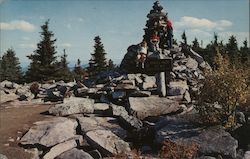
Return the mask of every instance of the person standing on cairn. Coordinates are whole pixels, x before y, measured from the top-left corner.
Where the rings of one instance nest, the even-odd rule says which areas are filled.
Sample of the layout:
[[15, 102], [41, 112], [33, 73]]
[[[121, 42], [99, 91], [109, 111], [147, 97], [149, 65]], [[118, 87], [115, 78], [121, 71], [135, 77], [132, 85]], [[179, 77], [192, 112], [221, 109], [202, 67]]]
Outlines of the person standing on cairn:
[[137, 56], [136, 66], [139, 67], [139, 63], [141, 63], [142, 70], [143, 68], [144, 70], [144, 66], [147, 54], [147, 49], [148, 49], [146, 41], [144, 41], [140, 44], [140, 48], [138, 53]]
[[150, 42], [152, 46], [152, 51], [155, 52], [159, 51], [159, 47], [160, 37], [159, 38], [158, 33], [159, 32], [155, 31], [150, 38]]
[[171, 49], [172, 48], [173, 38], [173, 28], [172, 23], [167, 17], [166, 20], [167, 26], [166, 24], [167, 32], [167, 43], [168, 49]]

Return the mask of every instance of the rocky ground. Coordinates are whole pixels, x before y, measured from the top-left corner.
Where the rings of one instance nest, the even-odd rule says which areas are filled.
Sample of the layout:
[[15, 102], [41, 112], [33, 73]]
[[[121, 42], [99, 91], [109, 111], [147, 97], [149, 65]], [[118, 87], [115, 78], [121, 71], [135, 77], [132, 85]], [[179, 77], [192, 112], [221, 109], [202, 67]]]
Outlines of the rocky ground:
[[[145, 158], [200, 158], [200, 159], [221, 157], [226, 159], [237, 158], [249, 157], [249, 148], [240, 146], [242, 142], [238, 136], [246, 136], [244, 146], [249, 145], [248, 136], [246, 132], [249, 128], [249, 121], [245, 120], [244, 124], [246, 127], [242, 135], [235, 133], [236, 139], [221, 126], [208, 127], [199, 124], [197, 116], [197, 112], [193, 109], [196, 102], [195, 96], [199, 91], [199, 80], [204, 79], [202, 70], [208, 68], [207, 64], [199, 55], [191, 51], [182, 51], [178, 48], [174, 48], [169, 52], [165, 53], [174, 57], [173, 71], [169, 73], [171, 74], [170, 82], [167, 86], [167, 97], [159, 97], [157, 90], [157, 81], [155, 76], [149, 76], [145, 74], [137, 73], [105, 72], [87, 80], [83, 83], [77, 82], [72, 82], [66, 83], [62, 81], [52, 83], [38, 84], [38, 94], [36, 100], [30, 90], [31, 84], [20, 85], [7, 81], [1, 82], [1, 103], [5, 103], [9, 101], [20, 101], [13, 104], [16, 107], [10, 109], [1, 105], [1, 114], [4, 114], [3, 127], [0, 129], [11, 129], [11, 123], [19, 125], [27, 124], [25, 131], [20, 131], [20, 138], [17, 139], [15, 135], [19, 129], [18, 126], [12, 131], [13, 135], [6, 133], [1, 136], [3, 146], [11, 147], [5, 139], [13, 141], [20, 151], [23, 149], [30, 151], [34, 154], [33, 158], [42, 158], [46, 159], [55, 158], [62, 159], [73, 158]], [[123, 69], [127, 67], [126, 62], [134, 54], [130, 47], [121, 65]], [[32, 104], [33, 113], [29, 112], [28, 106], [21, 107], [19, 103], [27, 103]], [[0, 151], [9, 158], [12, 158], [7, 147]], [[44, 103], [49, 104], [54, 103], [50, 107], [46, 106], [38, 106], [33, 108], [33, 105], [39, 105]], [[27, 154], [20, 153], [25, 158], [32, 157]], [[9, 110], [13, 110], [12, 114], [5, 113]], [[16, 117], [12, 121], [7, 120], [12, 117]], [[41, 111], [47, 111], [41, 114], [37, 114]], [[15, 115], [15, 111], [21, 112]]]

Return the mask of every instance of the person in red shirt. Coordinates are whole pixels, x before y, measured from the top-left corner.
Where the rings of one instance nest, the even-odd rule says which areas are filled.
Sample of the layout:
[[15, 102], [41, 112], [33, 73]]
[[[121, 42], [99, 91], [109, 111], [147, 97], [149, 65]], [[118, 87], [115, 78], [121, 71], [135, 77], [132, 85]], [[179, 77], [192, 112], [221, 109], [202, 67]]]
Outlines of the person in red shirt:
[[172, 48], [173, 38], [173, 29], [172, 22], [168, 19], [166, 17], [167, 23], [166, 21], [167, 25], [166, 24], [167, 32], [167, 42], [168, 48]]

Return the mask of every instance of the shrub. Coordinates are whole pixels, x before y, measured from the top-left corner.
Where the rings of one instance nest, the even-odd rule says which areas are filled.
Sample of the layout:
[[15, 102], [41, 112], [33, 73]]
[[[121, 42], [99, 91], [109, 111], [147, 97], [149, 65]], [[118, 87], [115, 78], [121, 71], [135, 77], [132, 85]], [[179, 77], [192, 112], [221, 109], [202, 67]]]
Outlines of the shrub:
[[[203, 87], [199, 96], [198, 106], [196, 107], [201, 117], [203, 122], [212, 123], [217, 123], [224, 124], [224, 126], [229, 127], [233, 126], [235, 123], [235, 113], [236, 107], [242, 103], [246, 102], [247, 89], [247, 73], [241, 68], [230, 65], [228, 58], [224, 58], [217, 49], [217, 54], [214, 61], [215, 70], [205, 73], [205, 78]], [[214, 107], [214, 103], [218, 103], [221, 107]]]
[[194, 158], [198, 151], [198, 145], [194, 143], [188, 144], [178, 144], [169, 140], [165, 140], [163, 143], [162, 150], [161, 148], [160, 156], [161, 158], [174, 159], [190, 159]]

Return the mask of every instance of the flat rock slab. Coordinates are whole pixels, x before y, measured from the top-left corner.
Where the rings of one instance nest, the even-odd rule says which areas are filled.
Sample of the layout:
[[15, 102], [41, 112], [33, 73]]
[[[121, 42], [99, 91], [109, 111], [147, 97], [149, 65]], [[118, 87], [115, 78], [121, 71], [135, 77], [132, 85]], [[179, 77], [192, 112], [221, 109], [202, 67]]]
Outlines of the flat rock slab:
[[49, 152], [44, 155], [43, 159], [53, 159], [58, 156], [64, 152], [76, 147], [77, 147], [77, 141], [73, 139], [71, 140], [69, 140], [62, 143], [58, 144], [51, 148]]
[[85, 98], [72, 97], [70, 98], [65, 98], [63, 103], [59, 104], [57, 104], [49, 109], [49, 113], [55, 115], [63, 116], [72, 114], [83, 113], [93, 113], [94, 111], [94, 101], [93, 99]]
[[221, 127], [220, 126], [216, 127], [211, 127], [207, 128], [201, 127], [196, 126], [189, 122], [182, 119], [168, 117], [163, 120], [157, 123], [155, 128], [157, 132], [156, 135], [156, 142], [161, 143], [165, 140], [170, 140], [179, 144], [182, 144], [187, 145], [193, 143], [198, 144], [199, 148], [199, 152], [204, 155], [216, 154], [220, 154], [221, 155], [226, 157], [224, 158], [236, 158], [236, 150], [238, 146], [237, 140], [236, 140], [227, 132]]
[[62, 117], [57, 117], [47, 120], [41, 121], [34, 123], [35, 125], [31, 127], [27, 133], [21, 138], [20, 143], [23, 145], [30, 145], [39, 144], [44, 146], [49, 147], [53, 146], [57, 144], [65, 141], [71, 138], [74, 138], [76, 133], [77, 121], [70, 119]]
[[107, 156], [119, 154], [124, 154], [130, 152], [131, 150], [128, 143], [124, 141], [116, 135], [109, 130], [94, 130], [86, 133], [86, 136], [87, 140], [90, 144], [91, 145], [97, 148], [103, 154]]
[[125, 130], [120, 127], [116, 118], [108, 117], [77, 117], [78, 120], [81, 127], [82, 132], [85, 134], [90, 131], [97, 130], [109, 130], [118, 136], [123, 139], [126, 137], [126, 130]]
[[180, 104], [179, 106], [178, 102], [165, 98], [161, 98], [156, 96], [153, 96], [149, 97], [140, 97], [142, 98], [130, 97], [129, 99], [129, 103], [132, 114], [138, 118], [142, 120], [147, 117], [152, 116], [157, 116], [166, 114], [178, 111], [180, 108], [181, 110]]
[[83, 151], [84, 150], [80, 150], [78, 149], [74, 148], [72, 149], [67, 151], [56, 157], [55, 159], [93, 159], [93, 157], [89, 154], [88, 153]]

